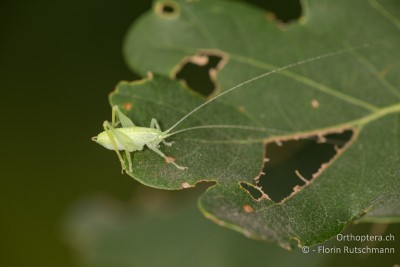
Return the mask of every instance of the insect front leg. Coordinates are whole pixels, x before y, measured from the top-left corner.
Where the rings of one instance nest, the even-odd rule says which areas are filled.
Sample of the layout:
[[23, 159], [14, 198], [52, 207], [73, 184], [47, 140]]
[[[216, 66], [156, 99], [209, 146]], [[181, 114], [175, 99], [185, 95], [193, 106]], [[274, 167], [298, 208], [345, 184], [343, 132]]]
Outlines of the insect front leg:
[[159, 155], [164, 158], [167, 163], [171, 163], [176, 167], [181, 170], [186, 170], [187, 168], [188, 167], [183, 167], [177, 164], [168, 157], [161, 151], [156, 147], [151, 145], [147, 145], [148, 147]]
[[[113, 128], [108, 121], [106, 121], [103, 123], [103, 127], [108, 136], [121, 163], [122, 171], [121, 170], [122, 174], [124, 170], [126, 170], [125, 162], [123, 158], [118, 149], [116, 141], [111, 131], [112, 131]], [[128, 160], [129, 162], [130, 160], [130, 156]]]
[[[160, 130], [158, 131], [162, 132], [161, 128], [158, 123], [156, 119], [154, 118], [152, 118], [150, 126], [150, 128], [154, 128]], [[167, 142], [163, 139], [162, 141], [164, 145], [165, 144], [167, 146], [173, 146], [171, 145], [175, 142]]]

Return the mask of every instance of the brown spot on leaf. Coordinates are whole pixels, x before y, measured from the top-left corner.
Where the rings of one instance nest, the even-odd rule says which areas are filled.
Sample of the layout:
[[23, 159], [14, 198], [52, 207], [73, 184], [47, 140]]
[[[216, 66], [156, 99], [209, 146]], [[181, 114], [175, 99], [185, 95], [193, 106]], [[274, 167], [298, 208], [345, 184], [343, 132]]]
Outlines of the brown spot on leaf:
[[167, 163], [175, 162], [176, 160], [176, 158], [170, 156], [166, 156], [165, 161]]
[[318, 100], [314, 99], [311, 101], [311, 106], [316, 109], [318, 108], [320, 104], [319, 104]]
[[246, 213], [250, 213], [254, 212], [254, 210], [251, 206], [247, 205], [243, 205], [243, 209]]
[[127, 102], [129, 103], [125, 103], [123, 106], [123, 107], [126, 111], [130, 111], [132, 109], [133, 105], [134, 104]]

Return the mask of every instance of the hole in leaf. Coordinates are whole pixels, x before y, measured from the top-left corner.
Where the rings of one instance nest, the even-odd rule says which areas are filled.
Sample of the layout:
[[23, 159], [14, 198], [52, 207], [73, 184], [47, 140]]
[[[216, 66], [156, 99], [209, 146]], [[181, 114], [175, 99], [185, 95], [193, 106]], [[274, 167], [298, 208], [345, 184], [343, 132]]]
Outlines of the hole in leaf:
[[253, 186], [250, 185], [246, 183], [243, 182], [239, 184], [244, 188], [244, 189], [248, 191], [251, 196], [256, 200], [261, 198], [262, 196], [262, 192], [258, 189]]
[[185, 81], [189, 87], [202, 95], [206, 97], [210, 96], [216, 88], [215, 77], [217, 71], [221, 68], [220, 64], [222, 57], [214, 55], [199, 54], [194, 56], [188, 61], [184, 63], [180, 70], [176, 73], [176, 78], [185, 80]]
[[246, 1], [272, 13], [272, 17], [284, 23], [286, 23], [297, 20], [301, 17], [302, 13], [302, 8], [301, 4], [299, 0], [272, 0], [268, 1], [262, 0], [248, 0]]
[[281, 141], [279, 145], [274, 142], [268, 143], [265, 148], [265, 156], [269, 159], [265, 164], [263, 170], [265, 175], [260, 177], [257, 185], [261, 187], [263, 191], [275, 202], [279, 202], [307, 183], [312, 180], [313, 174], [317, 173], [323, 164], [328, 163], [351, 138], [354, 132], [351, 130], [345, 130], [343, 133], [337, 133], [327, 134], [321, 137], [313, 136], [305, 139]]
[[175, 2], [171, 1], [161, 1], [156, 4], [155, 9], [156, 13], [161, 16], [166, 17], [172, 17], [176, 16], [179, 12], [179, 7]]

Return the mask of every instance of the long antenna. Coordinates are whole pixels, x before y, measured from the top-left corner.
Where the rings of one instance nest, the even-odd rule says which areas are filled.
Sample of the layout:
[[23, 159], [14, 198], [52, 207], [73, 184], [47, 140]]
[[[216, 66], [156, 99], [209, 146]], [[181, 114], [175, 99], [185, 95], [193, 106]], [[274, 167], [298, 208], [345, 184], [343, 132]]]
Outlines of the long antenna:
[[326, 58], [346, 52], [365, 47], [370, 44], [364, 44], [356, 47], [352, 47], [336, 51], [328, 53], [300, 61], [287, 65], [283, 67], [277, 68], [248, 80], [241, 83], [235, 86], [208, 100], [195, 108], [190, 112], [184, 116], [171, 127], [164, 133], [168, 133], [181, 123], [183, 121], [200, 109], [205, 106], [226, 94], [244, 85], [269, 75], [280, 72], [284, 70], [292, 68], [296, 66], [322, 59]]
[[272, 128], [268, 128], [251, 126], [243, 125], [199, 125], [201, 126], [196, 126], [179, 130], [168, 134], [167, 134], [166, 138], [183, 132], [201, 129], [212, 129], [216, 128], [229, 129], [238, 129], [255, 131], [281, 133], [288, 133], [288, 131], [274, 129]]

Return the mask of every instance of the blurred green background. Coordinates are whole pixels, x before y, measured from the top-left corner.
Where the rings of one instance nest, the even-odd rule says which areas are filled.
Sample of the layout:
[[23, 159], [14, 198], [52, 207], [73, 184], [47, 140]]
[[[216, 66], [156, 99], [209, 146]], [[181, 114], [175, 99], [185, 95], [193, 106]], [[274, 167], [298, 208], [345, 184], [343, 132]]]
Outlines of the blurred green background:
[[[107, 95], [120, 80], [133, 80], [138, 78], [125, 65], [121, 52], [122, 40], [127, 29], [136, 18], [151, 7], [151, 1], [75, 1], [25, 1], [1, 1], [0, 6], [0, 77], [2, 122], [1, 133], [2, 147], [0, 201], [0, 238], [1, 242], [0, 265], [9, 267], [18, 266], [87, 266], [93, 258], [102, 258], [95, 254], [106, 250], [117, 257], [121, 251], [113, 245], [111, 250], [103, 247], [95, 247], [96, 241], [111, 244], [120, 244], [127, 254], [157, 258], [157, 251], [178, 252], [180, 248], [191, 247], [199, 259], [206, 254], [218, 266], [229, 266], [229, 259], [223, 264], [223, 260], [232, 255], [231, 263], [239, 266], [247, 260], [253, 263], [261, 263], [265, 266], [287, 266], [302, 260], [321, 266], [332, 266], [343, 261], [362, 266], [368, 263], [373, 266], [384, 259], [392, 267], [399, 254], [368, 257], [349, 256], [326, 258], [316, 255], [307, 258], [299, 253], [289, 253], [273, 245], [246, 239], [241, 235], [217, 226], [202, 217], [196, 206], [196, 197], [206, 187], [186, 192], [166, 192], [146, 188], [120, 172], [120, 166], [114, 154], [91, 142], [89, 138], [99, 133], [103, 120], [111, 118]], [[104, 241], [101, 231], [109, 232], [116, 224], [136, 231], [122, 245], [117, 236], [114, 241]], [[85, 228], [80, 222], [99, 219], [106, 222], [107, 228]], [[129, 265], [130, 259], [112, 260], [108, 259], [108, 263], [95, 266], [144, 266], [140, 265]], [[168, 254], [163, 265], [178, 266], [177, 258]], [[352, 231], [368, 232], [374, 228], [370, 225], [355, 226]], [[398, 225], [392, 225], [385, 231], [399, 234]], [[221, 247], [229, 245], [219, 257], [211, 253], [219, 254]], [[95, 208], [88, 208], [89, 203], [97, 203]], [[281, 1], [281, 6], [289, 3], [294, 1]], [[203, 240], [199, 242], [200, 237], [211, 237]], [[179, 229], [173, 227], [179, 221]], [[297, 13], [289, 8], [288, 12]]]
[[123, 37], [128, 27], [136, 17], [151, 7], [150, 1], [54, 1], [0, 1], [0, 45], [2, 121], [1, 202], [1, 248], [0, 266], [74, 266], [72, 252], [63, 241], [60, 229], [66, 212], [75, 201], [94, 192], [104, 192], [126, 201], [138, 185], [130, 177], [121, 175], [114, 153], [107, 153], [89, 139], [100, 131], [102, 122], [110, 117], [110, 109], [107, 97], [118, 81], [125, 79], [132, 80], [138, 78], [128, 70], [124, 63], [121, 51]]

